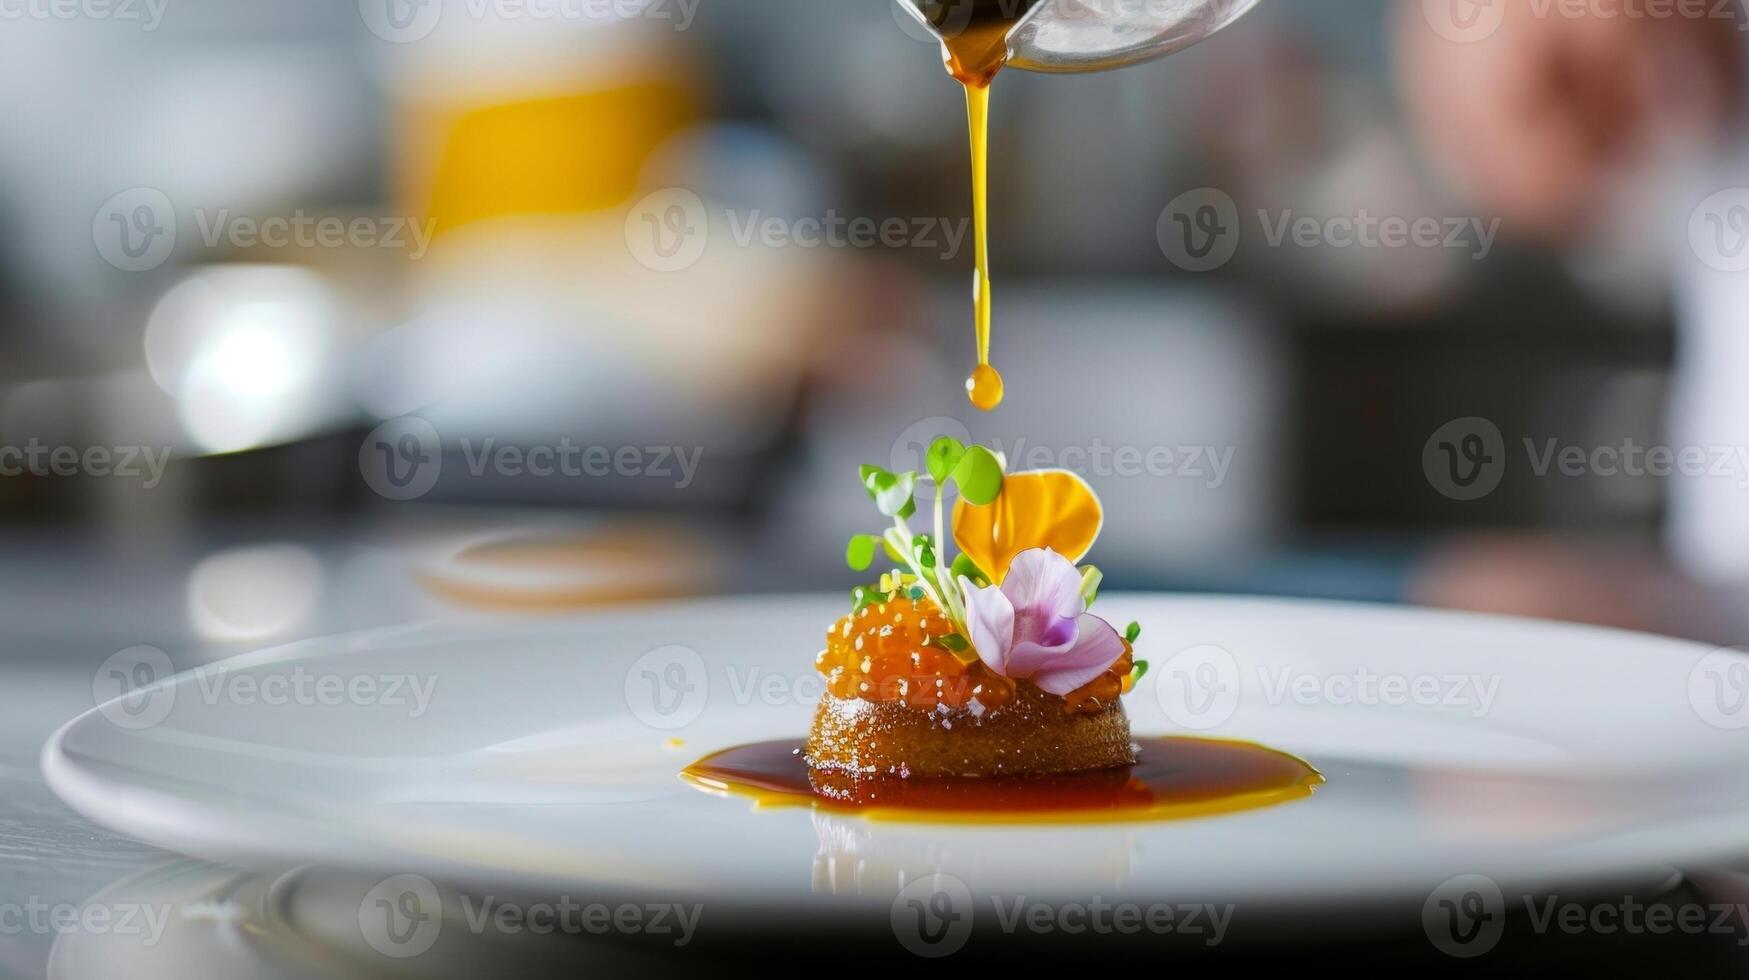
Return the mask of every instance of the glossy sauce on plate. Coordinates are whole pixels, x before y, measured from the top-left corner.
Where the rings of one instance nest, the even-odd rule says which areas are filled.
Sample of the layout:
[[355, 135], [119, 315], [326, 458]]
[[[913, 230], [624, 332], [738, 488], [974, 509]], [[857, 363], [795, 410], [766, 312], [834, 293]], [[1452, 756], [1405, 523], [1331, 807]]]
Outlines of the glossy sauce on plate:
[[1180, 737], [1138, 738], [1138, 761], [1130, 767], [1049, 776], [927, 779], [889, 776], [859, 777], [811, 770], [801, 753], [802, 740], [762, 742], [728, 749], [703, 758], [683, 771], [684, 780], [705, 791], [749, 797], [759, 806], [807, 806], [889, 820], [998, 823], [1138, 821], [1184, 819], [1268, 807], [1308, 797], [1326, 780], [1313, 766], [1293, 756], [1252, 743]]

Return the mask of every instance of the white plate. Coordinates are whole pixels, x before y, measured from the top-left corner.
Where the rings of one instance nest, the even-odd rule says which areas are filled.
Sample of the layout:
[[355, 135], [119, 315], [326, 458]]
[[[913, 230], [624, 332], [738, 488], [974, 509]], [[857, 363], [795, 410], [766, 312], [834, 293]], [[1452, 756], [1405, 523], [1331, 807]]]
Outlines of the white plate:
[[[266, 650], [154, 685], [69, 722], [44, 748], [47, 781], [74, 809], [111, 828], [196, 857], [259, 868], [300, 862], [492, 882], [504, 887], [616, 889], [818, 909], [826, 894], [886, 902], [919, 875], [950, 873], [978, 894], [1296, 903], [1424, 895], [1456, 874], [1489, 874], [1504, 886], [1646, 871], [1749, 854], [1749, 707], [1744, 659], [1669, 639], [1526, 621], [1324, 603], [1111, 595], [1100, 600], [1107, 618], [1145, 623], [1140, 649], [1154, 667], [1127, 702], [1138, 735], [1184, 731], [1261, 741], [1311, 760], [1330, 780], [1312, 798], [1274, 808], [1178, 823], [975, 827], [883, 823], [799, 809], [754, 810], [745, 799], [711, 796], [680, 782], [676, 771], [702, 754], [744, 742], [803, 735], [819, 688], [811, 658], [845, 600], [829, 597], [720, 601], [644, 607], [584, 619], [376, 632]], [[396, 677], [434, 686], [422, 711], [408, 686], [388, 696]], [[1395, 705], [1347, 695], [1368, 677]], [[652, 680], [678, 682], [659, 703]]]

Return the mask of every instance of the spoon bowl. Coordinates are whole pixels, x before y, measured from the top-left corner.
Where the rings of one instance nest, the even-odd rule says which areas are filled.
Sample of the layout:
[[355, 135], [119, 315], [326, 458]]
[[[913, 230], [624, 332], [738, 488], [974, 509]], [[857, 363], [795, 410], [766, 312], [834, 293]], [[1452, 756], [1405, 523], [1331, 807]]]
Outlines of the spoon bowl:
[[[1256, 6], [1260, 0], [1131, 0], [1117, 4], [1108, 0], [1036, 0], [1008, 33], [1009, 67], [1048, 73], [1074, 73], [1110, 70], [1152, 60], [1187, 48], [1226, 28]], [[939, 39], [969, 19], [974, 2], [944, 0], [894, 0]], [[1022, 7], [1025, 0], [993, 0]]]

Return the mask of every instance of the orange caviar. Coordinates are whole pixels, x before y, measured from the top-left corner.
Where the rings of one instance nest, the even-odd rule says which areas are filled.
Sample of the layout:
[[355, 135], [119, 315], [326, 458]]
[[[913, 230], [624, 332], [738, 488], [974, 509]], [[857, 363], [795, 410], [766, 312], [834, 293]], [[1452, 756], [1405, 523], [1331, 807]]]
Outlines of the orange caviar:
[[1133, 685], [1133, 649], [1126, 641], [1124, 654], [1102, 675], [1086, 685], [1070, 693], [1065, 699], [1068, 709], [1075, 712], [1096, 713], [1115, 701], [1123, 694], [1127, 694]]
[[[838, 620], [827, 633], [827, 647], [816, 656], [816, 667], [827, 679], [827, 691], [837, 698], [885, 702], [900, 701], [918, 709], [967, 708], [974, 700], [983, 710], [997, 709], [1012, 699], [1014, 681], [993, 673], [978, 660], [965, 661], [936, 641], [957, 631], [932, 600], [901, 597], [871, 604]], [[1132, 655], [1127, 643], [1125, 653], [1105, 674], [1064, 698], [1067, 711], [1097, 713], [1129, 689]]]
[[827, 633], [827, 647], [816, 656], [816, 666], [827, 679], [828, 692], [839, 698], [875, 701], [902, 701], [915, 708], [964, 708], [975, 698], [987, 710], [1007, 703], [1012, 697], [1012, 682], [989, 671], [979, 661], [963, 662], [954, 652], [931, 641], [956, 633], [952, 623], [931, 600], [902, 597], [871, 604], [840, 619]]

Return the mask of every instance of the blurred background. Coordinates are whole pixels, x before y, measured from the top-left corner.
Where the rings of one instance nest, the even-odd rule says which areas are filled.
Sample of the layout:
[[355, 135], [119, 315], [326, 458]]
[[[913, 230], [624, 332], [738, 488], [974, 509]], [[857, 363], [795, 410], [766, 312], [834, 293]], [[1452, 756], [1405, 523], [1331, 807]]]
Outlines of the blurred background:
[[[997, 444], [1017, 465], [1079, 468], [1105, 496], [1111, 528], [1096, 555], [1113, 585], [1411, 602], [1595, 621], [1732, 643], [1749, 556], [1749, 349], [1739, 325], [1749, 251], [1749, 154], [1740, 150], [1742, 19], [1737, 4], [1541, 13], [1476, 0], [1265, 4], [1214, 42], [1126, 72], [1067, 78], [1008, 71], [995, 85], [992, 175], [997, 361], [1008, 379], [1008, 405], [982, 417], [961, 390], [973, 357], [965, 106], [935, 44], [888, 0], [501, 0], [134, 0], [120, 4], [16, 4], [0, 31], [0, 542], [0, 587], [14, 634], [57, 646], [86, 629], [200, 656], [317, 632], [425, 616], [575, 608], [644, 596], [850, 587], [841, 546], [869, 517], [852, 477], [859, 462], [915, 467], [918, 448], [945, 431]], [[1215, 234], [1213, 256], [1183, 233]]]
[[[0, 893], [76, 902], [162, 856], [76, 819], [40, 783], [36, 752], [54, 727], [105, 697], [98, 665], [123, 648], [160, 647], [180, 669], [246, 649], [373, 625], [570, 611], [651, 597], [850, 588], [843, 543], [873, 516], [853, 477], [862, 462], [907, 470], [937, 434], [992, 443], [1018, 468], [1073, 467], [1105, 497], [1109, 524], [1094, 555], [1112, 588], [1236, 592], [1421, 604], [1595, 622], [1736, 645], [1749, 627], [1749, 144], [1745, 140], [1742, 2], [1521, 3], [1516, 0], [1268, 1], [1216, 39], [1165, 60], [1101, 76], [1001, 75], [994, 88], [991, 183], [996, 363], [1007, 377], [1008, 403], [987, 417], [967, 404], [962, 383], [973, 362], [966, 107], [934, 41], [888, 0], [0, 0], [0, 857]], [[0, 975], [41, 976], [52, 937], [0, 935]]]

